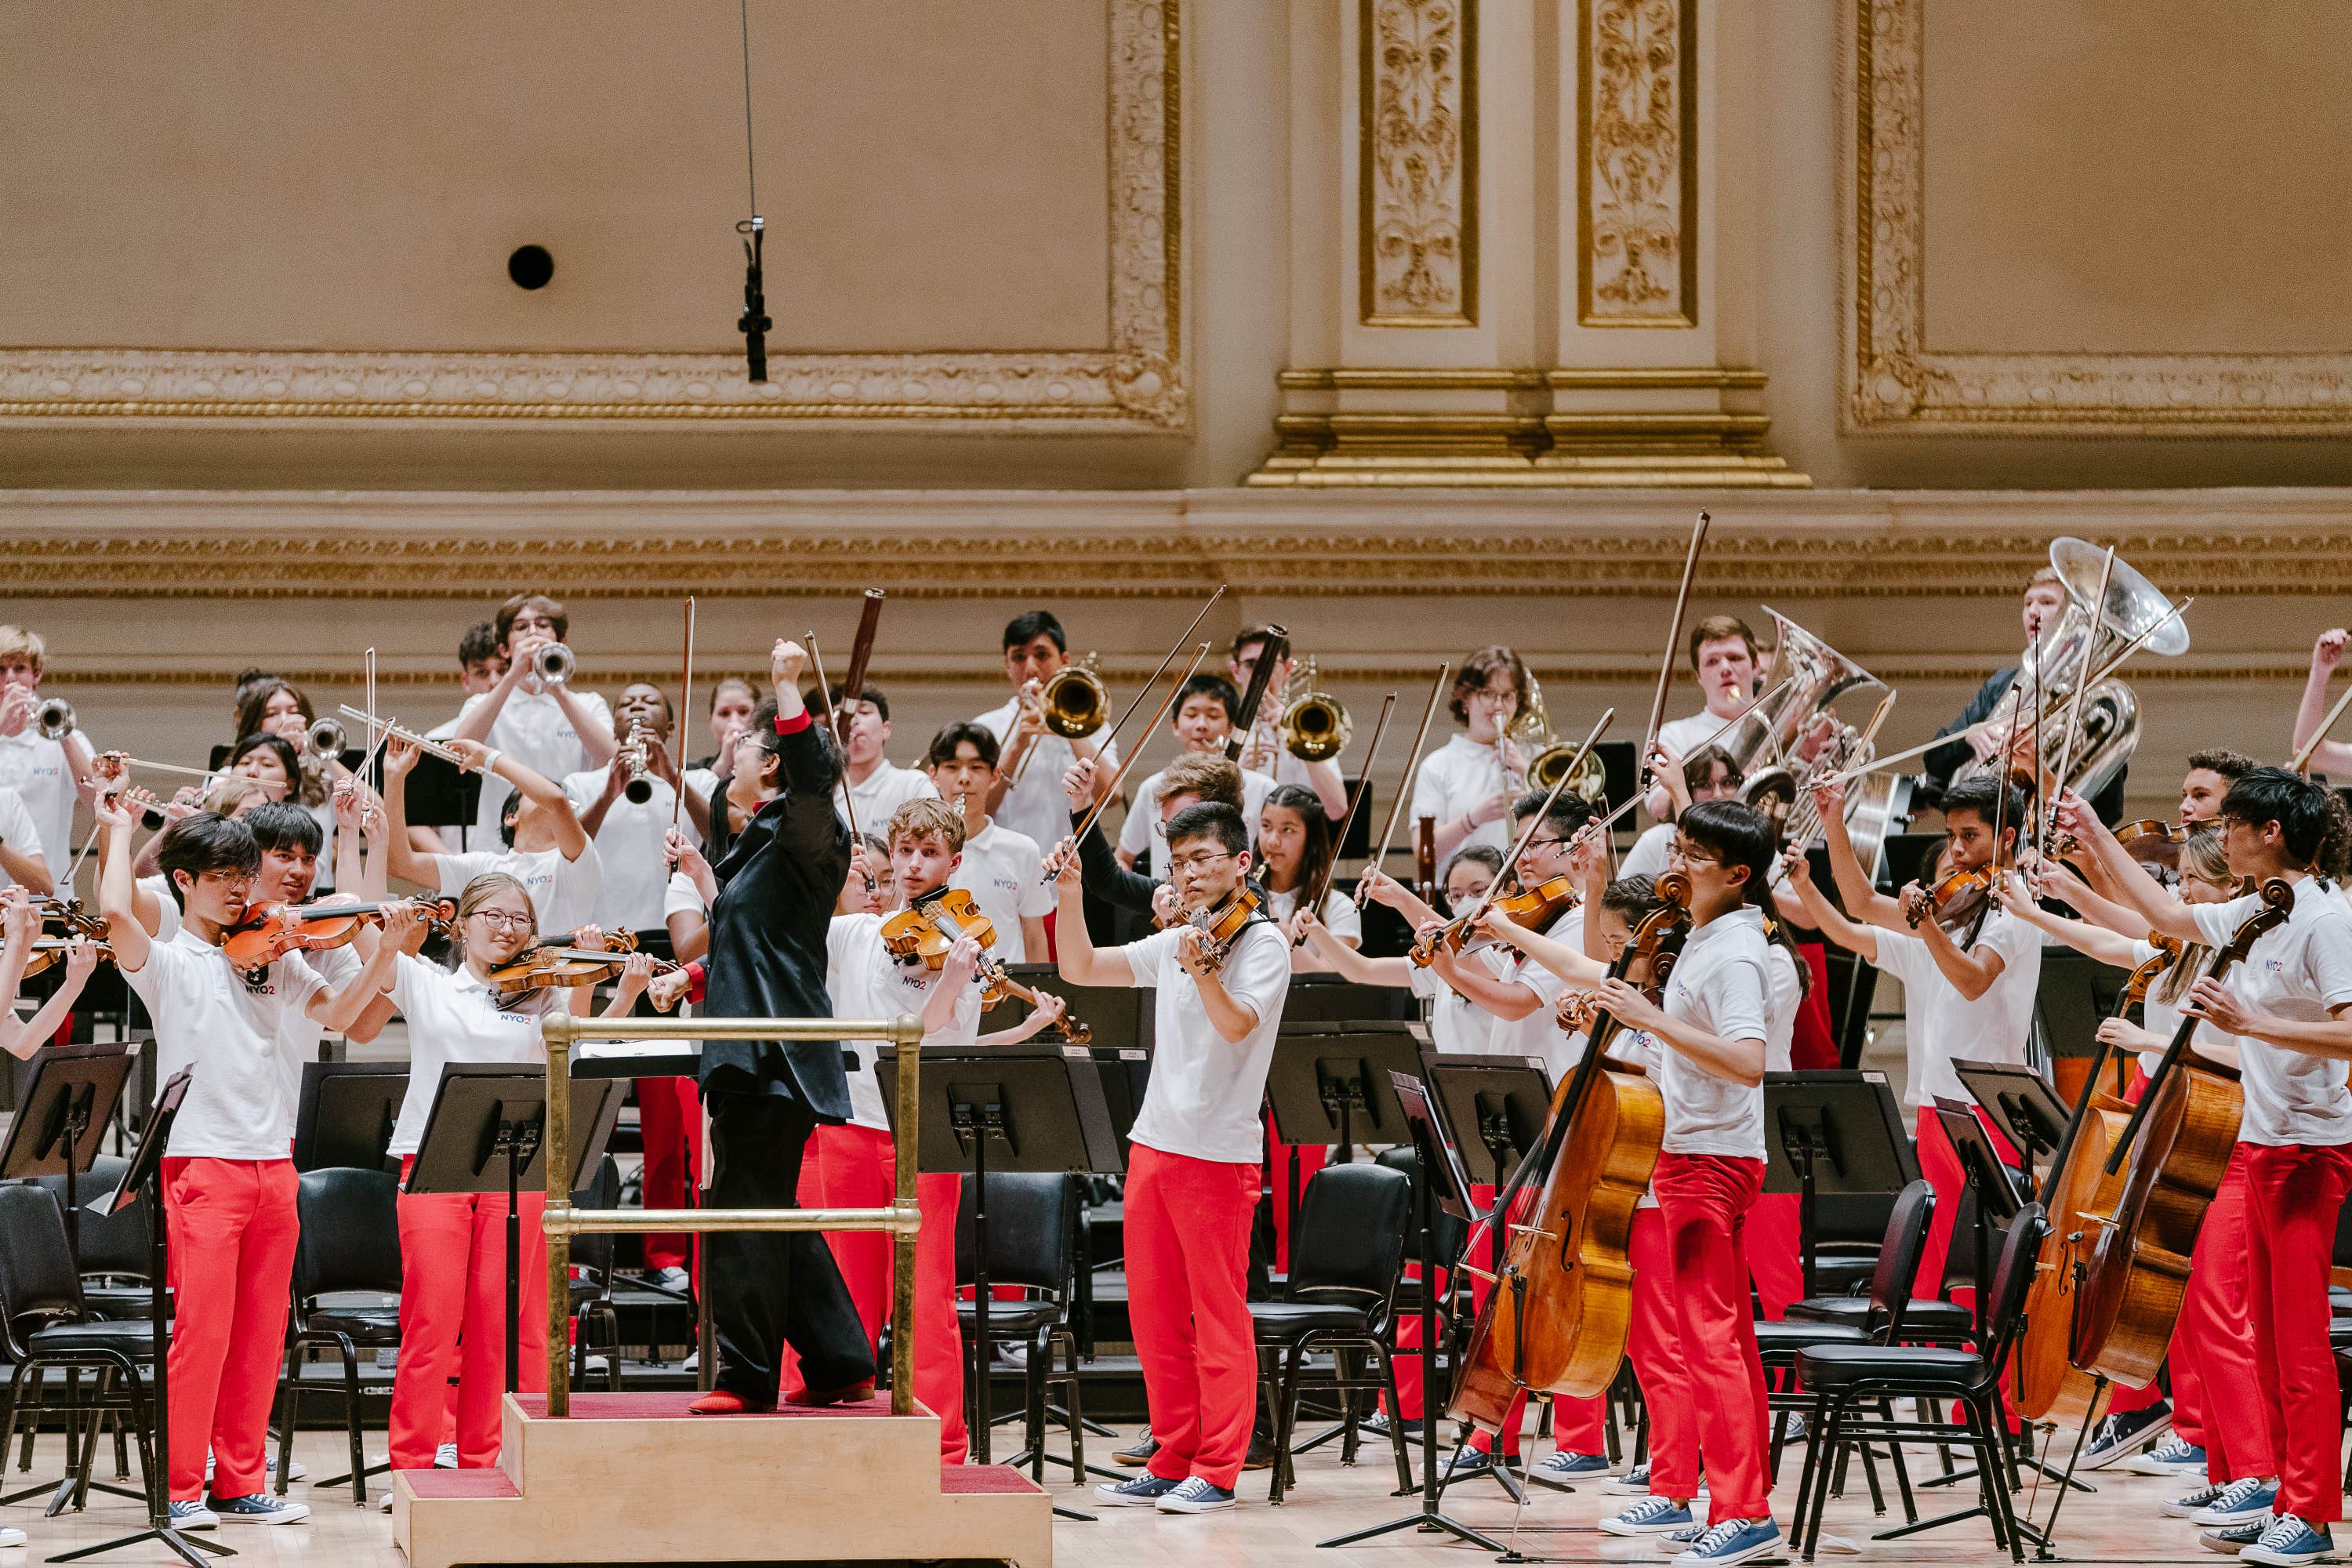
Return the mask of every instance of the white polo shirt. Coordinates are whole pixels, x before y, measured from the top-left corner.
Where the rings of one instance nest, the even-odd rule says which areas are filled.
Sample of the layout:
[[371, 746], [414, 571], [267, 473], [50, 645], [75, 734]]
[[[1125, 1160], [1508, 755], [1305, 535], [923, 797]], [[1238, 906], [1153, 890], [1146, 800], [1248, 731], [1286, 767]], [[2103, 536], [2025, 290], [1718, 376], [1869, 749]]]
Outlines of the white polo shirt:
[[[319, 1047], [327, 1031], [301, 1009], [288, 1009], [281, 1015], [278, 1036], [280, 1084], [289, 1108], [299, 1113], [303, 1069], [306, 1063], [318, 1060]], [[357, 978], [365, 965], [353, 946], [345, 946], [306, 952], [301, 955], [330, 990], [339, 992]]]
[[1618, 868], [1617, 875], [1621, 878], [1646, 876], [1654, 879], [1670, 868], [1669, 853], [1677, 828], [1672, 822], [1656, 823], [1644, 830], [1626, 854]]
[[[1769, 1039], [1771, 980], [1762, 912], [1744, 906], [1692, 931], [1666, 982], [1664, 1009], [1668, 1017], [1731, 1041]], [[1671, 1039], [1661, 1039], [1658, 1081], [1665, 1116], [1663, 1152], [1759, 1159], [1764, 1157], [1761, 1089], [1719, 1077], [1675, 1047]]]
[[[827, 987], [835, 1016], [847, 1018], [891, 1018], [902, 1014], [920, 1016], [941, 975], [920, 963], [903, 963], [889, 952], [880, 935], [884, 916], [869, 913], [833, 917], [827, 934]], [[853, 1124], [884, 1131], [890, 1127], [877, 1069], [880, 1041], [844, 1041], [841, 1047], [857, 1058], [857, 1069], [848, 1074]], [[928, 1047], [968, 1047], [977, 1043], [982, 989], [976, 982], [965, 984], [947, 1029], [926, 1032], [922, 1043]]]
[[1714, 740], [1722, 730], [1726, 721], [1703, 709], [1697, 713], [1662, 723], [1657, 737], [1659, 742], [1678, 757], [1686, 759], [1691, 751]]
[[[1360, 912], [1351, 899], [1335, 889], [1326, 893], [1317, 918], [1334, 937], [1360, 943], [1362, 930]], [[1277, 921], [1286, 921], [1298, 907], [1302, 897], [1298, 889], [1279, 892], [1266, 891], [1264, 901], [1265, 910]]]
[[[2186, 986], [2174, 1001], [2162, 1000], [2157, 993], [2167, 984], [2168, 976], [2160, 971], [2144, 1000], [2144, 1027], [2168, 1043], [2180, 1023], [2180, 1002], [2186, 1000]], [[2200, 1020], [2189, 1041], [2193, 1047], [2241, 1044], [2208, 1021]], [[2164, 1053], [2162, 1047], [2138, 1052], [2136, 1058], [2143, 1076], [2153, 1074]], [[2157, 951], [2154, 944], [2140, 939], [2132, 942], [2132, 968], [2147, 961]], [[2200, 971], [2210, 963], [2209, 953], [2195, 967]], [[2190, 982], [2197, 976], [2192, 971]]]
[[545, 1048], [540, 1025], [542, 1016], [565, 1007], [567, 992], [546, 987], [501, 1003], [499, 992], [463, 965], [452, 973], [404, 953], [398, 956], [392, 997], [408, 1024], [411, 1077], [386, 1152], [398, 1157], [417, 1152], [446, 1066], [453, 1063], [545, 1063]]
[[43, 739], [30, 723], [16, 736], [0, 736], [0, 786], [16, 792], [31, 816], [45, 860], [54, 878], [61, 879], [71, 860], [76, 791], [63, 742]]
[[[491, 727], [487, 745], [509, 755], [552, 782], [588, 769], [591, 758], [579, 734], [551, 691], [531, 691], [526, 684], [513, 689]], [[476, 828], [497, 844], [503, 805], [513, 790], [505, 780], [486, 774], [482, 779]], [[612, 731], [611, 710], [603, 696], [592, 690], [577, 690], [574, 699], [608, 736]], [[469, 697], [460, 712], [460, 720], [490, 699], [488, 692]]]
[[[895, 766], [884, 759], [864, 782], [848, 788], [846, 798], [855, 810], [856, 830], [886, 838], [890, 817], [899, 805], [911, 799], [938, 797], [938, 791], [928, 775], [919, 770]], [[843, 787], [838, 784], [834, 793], [835, 806], [846, 826], [849, 819]]]
[[[644, 805], [632, 803], [624, 795], [613, 801], [593, 837], [599, 867], [599, 886], [593, 903], [595, 922], [607, 931], [659, 929], [662, 901], [668, 873], [665, 847], [677, 793], [668, 783], [647, 774], [652, 794]], [[561, 783], [576, 813], [583, 818], [605, 790], [610, 765], [564, 776]], [[681, 809], [676, 813], [680, 832], [692, 843], [701, 842], [689, 816]]]
[[[2314, 879], [2294, 881], [2294, 900], [2287, 922], [2256, 938], [2245, 960], [2231, 967], [2224, 983], [2250, 1010], [2273, 1017], [2309, 1022], [2326, 1020], [2333, 1007], [2352, 1004], [2352, 913]], [[2348, 1063], [2242, 1037], [2240, 1042], [2244, 1110], [2239, 1142], [2265, 1146], [2352, 1144], [2352, 1088], [2347, 1088]], [[2205, 944], [2218, 949], [2228, 944], [2239, 925], [2264, 907], [2257, 894], [2222, 903], [2187, 906]]]
[[[1410, 971], [1409, 990], [1430, 1005], [1428, 1019], [1433, 1047], [1444, 1054], [1486, 1054], [1496, 1051], [1493, 1036], [1501, 1020], [1459, 994], [1436, 976], [1433, 970], [1415, 965]], [[1497, 978], [1505, 965], [1492, 947], [1482, 947], [1461, 956], [1457, 962], [1480, 964]]]
[[[1127, 813], [1116, 845], [1140, 863], [1148, 860], [1150, 876], [1165, 881], [1169, 876], [1168, 842], [1160, 831], [1160, 793], [1166, 770], [1149, 775], [1136, 795], [1136, 805]], [[1245, 768], [1241, 773], [1244, 823], [1255, 845], [1264, 803], [1278, 784], [1273, 776]]]
[[[1423, 758], [1416, 775], [1410, 814], [1413, 818], [1432, 817], [1440, 825], [1454, 821], [1508, 785], [1496, 746], [1475, 743], [1463, 731]], [[1510, 842], [1508, 816], [1484, 824], [1461, 841], [1462, 845], [1486, 844], [1507, 849]]]
[[1261, 1111], [1266, 1078], [1291, 975], [1288, 939], [1270, 923], [1256, 920], [1239, 932], [1218, 973], [1220, 984], [1235, 1002], [1255, 1014], [1257, 1024], [1240, 1042], [1228, 1042], [1209, 1020], [1194, 977], [1178, 962], [1180, 929], [1171, 929], [1119, 949], [1129, 964], [1133, 984], [1155, 988], [1155, 1047], [1145, 1100], [1130, 1131], [1131, 1141], [1167, 1153], [1216, 1163], [1255, 1165], [1264, 1158], [1265, 1132]]
[[[992, 815], [993, 820], [1048, 848], [1070, 835], [1072, 823], [1061, 780], [1076, 758], [1070, 742], [1049, 732], [1041, 733], [1030, 747], [1034, 753], [1019, 784], [1009, 790]], [[1018, 697], [973, 719], [1004, 745], [1018, 716]], [[1116, 743], [1103, 746], [1097, 764], [1099, 780], [1118, 765]]]
[[160, 907], [157, 930], [150, 933], [152, 940], [169, 942], [177, 935], [182, 928], [182, 910], [171, 889], [169, 877], [165, 873], [158, 872], [151, 876], [138, 879], [138, 886], [152, 894]]
[[1793, 1032], [1804, 994], [1798, 962], [1785, 944], [1768, 940], [1768, 974], [1770, 989], [1768, 1000], [1767, 1072], [1793, 1071]]
[[[1499, 977], [1532, 988], [1539, 999], [1536, 1009], [1516, 1021], [1495, 1017], [1489, 1049], [1497, 1053], [1542, 1058], [1552, 1081], [1558, 1083], [1582, 1058], [1586, 1036], [1562, 1030], [1553, 1009], [1567, 987], [1566, 981], [1527, 956], [1509, 949], [1499, 954]], [[1582, 906], [1560, 915], [1541, 933], [1577, 951], [1582, 952]]]
[[[50, 871], [53, 881], [59, 881], [70, 861], [70, 852], [56, 862], [48, 858], [47, 844], [32, 812], [17, 789], [0, 785], [0, 842], [30, 858], [38, 858]], [[0, 869], [0, 887], [11, 886], [15, 879]], [[59, 897], [70, 896], [72, 889], [60, 887], [57, 890]]]
[[300, 1013], [327, 985], [299, 953], [282, 956], [249, 985], [220, 950], [183, 928], [170, 942], [151, 942], [146, 963], [123, 978], [147, 1006], [155, 1030], [155, 1066], [159, 1084], [184, 1068], [193, 1069], [188, 1092], [171, 1132], [169, 1156], [249, 1162], [289, 1160], [295, 1124], [295, 1101], [284, 1093], [279, 1041], [287, 1012]]
[[495, 871], [512, 876], [521, 882], [532, 901], [539, 933], [549, 936], [574, 931], [594, 921], [602, 876], [601, 861], [594, 843], [589, 843], [577, 860], [566, 860], [559, 847], [527, 853], [506, 849], [433, 856], [439, 876], [439, 892], [454, 900], [476, 876]]
[[1046, 954], [1029, 955], [1021, 926], [1022, 916], [1041, 920], [1056, 907], [1054, 888], [1043, 880], [1043, 855], [1035, 842], [992, 819], [981, 832], [967, 838], [959, 865], [949, 879], [949, 887], [969, 890], [981, 911], [994, 926], [994, 942], [990, 952], [1002, 963], [1044, 961]]
[[1906, 1108], [1918, 1110], [1937, 1096], [1966, 1103], [1970, 1100], [1953, 1066], [1955, 1060], [2024, 1066], [2043, 946], [2040, 931], [1996, 908], [1987, 919], [1975, 952], [2000, 952], [2004, 965], [1992, 985], [1975, 1001], [1965, 1000], [1937, 966], [1922, 937], [1881, 929], [1874, 931], [1878, 969], [1894, 975], [1905, 984], [1906, 1068]]

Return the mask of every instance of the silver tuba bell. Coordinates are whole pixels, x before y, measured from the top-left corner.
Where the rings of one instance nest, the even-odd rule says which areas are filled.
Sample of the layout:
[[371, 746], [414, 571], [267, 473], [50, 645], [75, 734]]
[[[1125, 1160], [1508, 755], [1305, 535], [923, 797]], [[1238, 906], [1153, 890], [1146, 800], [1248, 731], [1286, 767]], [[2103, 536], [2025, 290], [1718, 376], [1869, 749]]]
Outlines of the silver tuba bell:
[[[1795, 753], [1801, 739], [1825, 714], [1834, 719], [1833, 705], [1839, 697], [1856, 687], [1885, 685], [1860, 665], [1768, 605], [1779, 638], [1774, 665], [1775, 686], [1718, 742], [1745, 780], [1741, 798], [1756, 805], [1768, 793], [1792, 804], [1800, 793], [1798, 784], [1812, 764]], [[1842, 741], [1852, 727], [1844, 725], [1832, 741]]]

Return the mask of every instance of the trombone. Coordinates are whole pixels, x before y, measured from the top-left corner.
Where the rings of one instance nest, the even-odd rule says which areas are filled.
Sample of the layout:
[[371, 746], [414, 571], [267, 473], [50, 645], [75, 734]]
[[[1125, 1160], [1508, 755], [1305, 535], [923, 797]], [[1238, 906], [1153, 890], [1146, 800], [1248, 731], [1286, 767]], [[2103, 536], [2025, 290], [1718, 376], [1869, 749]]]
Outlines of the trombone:
[[1605, 789], [1605, 766], [1599, 757], [1558, 739], [1549, 721], [1539, 682], [1530, 670], [1521, 711], [1505, 730], [1505, 738], [1518, 746], [1536, 750], [1521, 770], [1528, 788], [1549, 791], [1575, 763], [1570, 789], [1589, 801], [1600, 801]]
[[[1082, 660], [1066, 666], [1044, 682], [1037, 698], [1045, 731], [1066, 740], [1078, 740], [1101, 731], [1108, 715], [1108, 693], [1097, 672], [1099, 656], [1090, 651]], [[1017, 787], [1037, 749], [1033, 744], [1024, 754], [1009, 787]]]
[[415, 745], [421, 751], [451, 763], [463, 770], [467, 766], [462, 755], [452, 748], [402, 726], [394, 720], [373, 716], [362, 710], [344, 704], [339, 708], [344, 717], [371, 724], [380, 736], [400, 738]]
[[1285, 705], [1277, 721], [1277, 733], [1289, 754], [1309, 763], [1331, 760], [1344, 752], [1352, 732], [1352, 721], [1345, 707], [1335, 696], [1316, 689], [1317, 662], [1310, 657], [1306, 666], [1303, 693]]

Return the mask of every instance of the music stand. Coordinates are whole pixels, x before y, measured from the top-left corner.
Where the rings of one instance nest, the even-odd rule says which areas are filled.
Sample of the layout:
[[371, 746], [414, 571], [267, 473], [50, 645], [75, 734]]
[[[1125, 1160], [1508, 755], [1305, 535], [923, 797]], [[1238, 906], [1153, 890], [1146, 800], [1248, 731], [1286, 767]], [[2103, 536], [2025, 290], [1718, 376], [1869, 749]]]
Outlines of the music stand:
[[2055, 1155], [2070, 1119], [2070, 1110], [2041, 1075], [2030, 1068], [2007, 1064], [1985, 1064], [1955, 1059], [1954, 1068], [1961, 1082], [2010, 1145], [2018, 1151], [2030, 1181], [2039, 1154]]
[[[404, 1190], [413, 1194], [506, 1194], [505, 1263], [507, 1305], [506, 1390], [519, 1393], [520, 1245], [520, 1192], [545, 1189], [546, 1069], [543, 1064], [451, 1063], [445, 1066]], [[586, 1079], [571, 1082], [572, 1163], [565, 1190], [578, 1192], [584, 1173], [601, 1161], [618, 1114], [625, 1086], [616, 1079]]]
[[1366, 1020], [1409, 1022], [1420, 1019], [1419, 1006], [1409, 991], [1399, 987], [1360, 984], [1330, 974], [1311, 973], [1295, 976], [1284, 1002], [1282, 1016], [1284, 1024], [1350, 1023]]
[[46, 1175], [63, 1175], [63, 1210], [70, 1250], [78, 1267], [80, 1254], [78, 1181], [96, 1158], [134, 1062], [127, 1041], [50, 1047], [35, 1056], [19, 1107], [0, 1146], [0, 1179], [13, 1180]]
[[[2095, 1037], [2099, 1024], [2117, 1011], [2127, 970], [2101, 963], [2074, 950], [2054, 944], [2043, 948], [2034, 1003], [2033, 1021], [2052, 1058], [2053, 1075], [2058, 1061], [2088, 1061], [2097, 1051]], [[2131, 1052], [2112, 1053], [2117, 1080], [2108, 1091], [2121, 1098], [2133, 1060]]]
[[[1424, 1083], [1410, 1074], [1392, 1073], [1388, 1080], [1420, 1167], [1415, 1206], [1423, 1278], [1419, 1294], [1423, 1384], [1427, 1398], [1437, 1389], [1435, 1215], [1441, 1200], [1445, 1210], [1467, 1220], [1472, 1209], [1467, 1177], [1454, 1148], [1442, 1134]], [[1318, 1547], [1340, 1547], [1406, 1529], [1440, 1531], [1499, 1554], [1506, 1550], [1491, 1538], [1445, 1515], [1440, 1508], [1443, 1486], [1437, 1461], [1435, 1414], [1424, 1407], [1421, 1436], [1423, 1466], [1420, 1505], [1414, 1511], [1394, 1520], [1318, 1542]], [[1449, 1269], [1460, 1260], [1448, 1259]]]
[[[986, 1177], [992, 1164], [1001, 1172], [1118, 1174], [1126, 1167], [1088, 1047], [1026, 1044], [1013, 1047], [929, 1047], [920, 1052], [918, 1170], [926, 1173], [970, 1173], [974, 1183], [973, 1244], [975, 1418], [971, 1423], [973, 1463], [989, 1464], [992, 1418], [991, 1300]], [[887, 1046], [877, 1054], [877, 1073], [886, 1110], [895, 1122], [898, 1051]], [[1056, 1515], [1085, 1520], [1092, 1517], [1055, 1507]]]
[[212, 1542], [193, 1539], [173, 1527], [170, 1515], [168, 1323], [167, 1279], [169, 1275], [168, 1228], [163, 1218], [163, 1163], [172, 1126], [186, 1095], [192, 1069], [183, 1068], [164, 1083], [147, 1116], [129, 1167], [116, 1191], [90, 1205], [107, 1215], [119, 1214], [137, 1201], [142, 1188], [150, 1206], [151, 1408], [153, 1431], [153, 1461], [146, 1469], [149, 1528], [129, 1536], [54, 1555], [49, 1563], [69, 1562], [152, 1541], [161, 1542], [192, 1568], [206, 1568], [200, 1552], [220, 1556], [236, 1555], [234, 1550]]
[[304, 1062], [293, 1151], [297, 1173], [330, 1168], [353, 1168], [396, 1172], [398, 1163], [385, 1153], [408, 1088], [409, 1069], [405, 1062]]
[[[1424, 1080], [1433, 1089], [1441, 1125], [1464, 1164], [1469, 1184], [1496, 1191], [1544, 1137], [1552, 1089], [1539, 1058], [1506, 1055], [1442, 1054], [1431, 1048], [1423, 1052]], [[1507, 1247], [1507, 1226], [1489, 1224], [1490, 1271], [1500, 1275]], [[1462, 1217], [1473, 1221], [1481, 1216], [1466, 1212]]]
[[1402, 1112], [1390, 1080], [1392, 1072], [1419, 1079], [1422, 1048], [1429, 1040], [1421, 1024], [1386, 1021], [1297, 1022], [1286, 1018], [1279, 1026], [1265, 1087], [1265, 1100], [1273, 1114], [1276, 1138], [1293, 1148], [1289, 1158], [1289, 1222], [1295, 1233], [1301, 1200], [1297, 1147], [1305, 1144], [1337, 1144], [1333, 1163], [1349, 1163], [1356, 1142], [1396, 1144], [1404, 1141]]
[[1874, 1195], [1896, 1194], [1918, 1176], [1916, 1157], [1884, 1073], [1823, 1070], [1765, 1074], [1763, 1078], [1766, 1159], [1765, 1194], [1800, 1194], [1801, 1244], [1805, 1295], [1815, 1295], [1818, 1256], [1816, 1209], [1820, 1194]]

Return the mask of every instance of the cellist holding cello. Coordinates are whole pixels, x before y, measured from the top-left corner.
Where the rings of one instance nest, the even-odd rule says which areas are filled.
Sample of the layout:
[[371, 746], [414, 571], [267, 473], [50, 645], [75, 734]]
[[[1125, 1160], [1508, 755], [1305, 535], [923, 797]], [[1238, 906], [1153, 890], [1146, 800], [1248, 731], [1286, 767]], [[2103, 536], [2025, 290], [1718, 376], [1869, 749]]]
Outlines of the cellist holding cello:
[[[2184, 1008], [2238, 1038], [2244, 1108], [2231, 1166], [2243, 1171], [2248, 1224], [2242, 1263], [2258, 1376], [2280, 1475], [2266, 1514], [2208, 1533], [2207, 1543], [2252, 1563], [2295, 1568], [2333, 1553], [2331, 1524], [2343, 1517], [2339, 1459], [2342, 1423], [2329, 1334], [2328, 1271], [2339, 1213], [2352, 1180], [2352, 910], [2313, 871], [2330, 847], [2339, 820], [2326, 787], [2281, 768], [2258, 768], [2231, 784], [2217, 816], [2231, 871], [2261, 884], [2283, 881], [2291, 893], [2286, 921], [2262, 933], [2223, 979], [2198, 981]], [[2159, 935], [2219, 948], [2265, 906], [2259, 892], [2218, 904], [2188, 905], [2156, 885], [2079, 796], [2069, 790], [2058, 800], [2058, 825], [2097, 858], [2117, 889]], [[2225, 1268], [2238, 1260], [2207, 1257], [2208, 1266]]]

